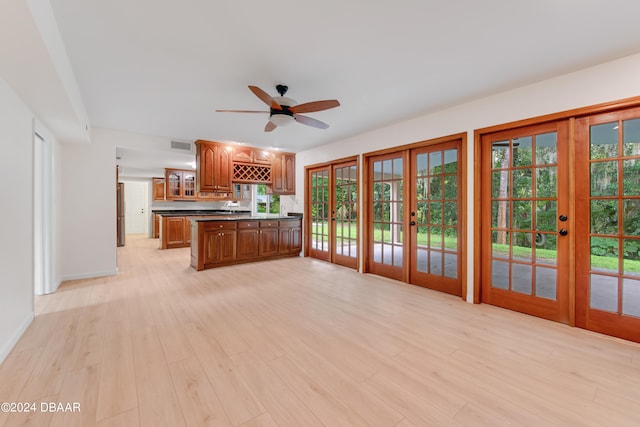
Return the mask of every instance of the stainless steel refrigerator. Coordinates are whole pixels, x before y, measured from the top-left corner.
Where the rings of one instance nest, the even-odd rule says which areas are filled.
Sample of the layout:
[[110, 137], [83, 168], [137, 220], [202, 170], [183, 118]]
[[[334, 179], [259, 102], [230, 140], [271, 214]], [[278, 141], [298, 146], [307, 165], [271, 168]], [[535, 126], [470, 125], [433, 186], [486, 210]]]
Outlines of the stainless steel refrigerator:
[[118, 183], [117, 186], [117, 246], [125, 246], [125, 208], [124, 187], [124, 183]]

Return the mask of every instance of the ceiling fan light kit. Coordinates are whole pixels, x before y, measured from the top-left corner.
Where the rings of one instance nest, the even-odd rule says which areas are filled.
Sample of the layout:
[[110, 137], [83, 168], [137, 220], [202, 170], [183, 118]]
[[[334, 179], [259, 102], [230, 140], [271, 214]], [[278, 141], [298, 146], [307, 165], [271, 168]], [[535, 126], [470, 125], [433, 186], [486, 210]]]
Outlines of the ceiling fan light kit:
[[275, 87], [280, 96], [278, 97], [272, 97], [264, 91], [256, 86], [249, 86], [249, 89], [260, 99], [271, 108], [269, 111], [237, 110], [215, 110], [218, 112], [261, 113], [269, 113], [269, 120], [266, 125], [264, 131], [269, 133], [279, 126], [285, 126], [295, 121], [310, 126], [322, 129], [327, 129], [329, 125], [311, 117], [298, 114], [321, 111], [341, 106], [337, 100], [329, 100], [315, 101], [302, 104], [298, 104], [295, 100], [284, 96], [288, 90], [288, 86], [279, 84]]

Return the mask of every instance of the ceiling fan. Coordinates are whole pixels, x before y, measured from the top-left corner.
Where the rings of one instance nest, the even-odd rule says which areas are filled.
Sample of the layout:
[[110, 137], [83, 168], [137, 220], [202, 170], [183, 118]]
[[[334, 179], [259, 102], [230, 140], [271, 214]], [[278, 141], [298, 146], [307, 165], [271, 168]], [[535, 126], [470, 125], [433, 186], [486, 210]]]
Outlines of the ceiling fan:
[[297, 104], [295, 100], [284, 96], [288, 90], [288, 86], [279, 84], [275, 87], [280, 96], [278, 97], [272, 97], [263, 90], [256, 86], [248, 86], [253, 93], [266, 104], [270, 107], [270, 111], [240, 110], [216, 110], [216, 112], [262, 113], [269, 113], [269, 120], [264, 129], [265, 132], [270, 132], [279, 126], [284, 126], [294, 121], [310, 126], [322, 129], [326, 129], [330, 125], [311, 117], [300, 114], [321, 111], [341, 106], [337, 100], [327, 100], [315, 101], [301, 104]]

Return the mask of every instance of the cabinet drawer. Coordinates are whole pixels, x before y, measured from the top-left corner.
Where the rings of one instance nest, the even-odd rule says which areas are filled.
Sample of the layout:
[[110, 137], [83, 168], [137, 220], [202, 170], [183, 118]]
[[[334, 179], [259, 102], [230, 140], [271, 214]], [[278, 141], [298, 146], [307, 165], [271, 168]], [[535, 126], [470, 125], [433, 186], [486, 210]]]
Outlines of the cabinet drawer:
[[238, 224], [238, 228], [241, 229], [257, 229], [259, 224], [258, 221], [239, 221]]
[[215, 230], [222, 230], [220, 229], [228, 230], [232, 230], [236, 229], [236, 222], [234, 221], [210, 221], [212, 222], [207, 222], [204, 227], [204, 229], [208, 231]]
[[259, 221], [259, 224], [260, 228], [277, 228], [278, 226], [278, 222], [277, 220], [271, 221], [265, 220], [261, 220], [263, 221]]
[[279, 225], [282, 229], [282, 227], [287, 228], [299, 227], [300, 225], [299, 221], [297, 220], [281, 220], [279, 221]]

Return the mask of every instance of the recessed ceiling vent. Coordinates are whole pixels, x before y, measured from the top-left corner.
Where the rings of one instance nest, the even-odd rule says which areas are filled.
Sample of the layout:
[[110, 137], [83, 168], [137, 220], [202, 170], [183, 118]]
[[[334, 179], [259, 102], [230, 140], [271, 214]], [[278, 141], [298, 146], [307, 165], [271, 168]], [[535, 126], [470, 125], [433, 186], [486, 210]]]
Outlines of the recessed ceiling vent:
[[190, 152], [192, 152], [192, 148], [193, 144], [189, 142], [176, 141], [172, 140], [171, 143], [171, 148], [174, 149]]

